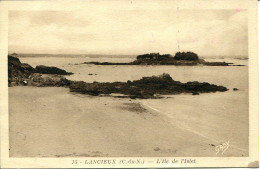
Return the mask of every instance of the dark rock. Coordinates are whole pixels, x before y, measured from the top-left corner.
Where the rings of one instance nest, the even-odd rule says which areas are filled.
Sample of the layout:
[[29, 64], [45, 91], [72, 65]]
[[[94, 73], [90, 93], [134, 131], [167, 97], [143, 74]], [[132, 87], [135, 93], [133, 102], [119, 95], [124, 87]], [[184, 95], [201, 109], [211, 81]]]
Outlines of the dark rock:
[[50, 74], [65, 75], [69, 75], [74, 74], [70, 72], [66, 72], [65, 70], [55, 67], [52, 67], [41, 65], [37, 66], [36, 67], [36, 71], [37, 73], [46, 74]]
[[26, 85], [27, 84], [23, 81], [27, 81], [28, 77], [33, 73], [35, 72], [35, 69], [29, 65], [24, 63], [21, 63], [19, 59], [13, 56], [8, 55], [8, 86]]
[[198, 92], [194, 92], [194, 93], [191, 94], [193, 95], [199, 95], [199, 93]]
[[17, 86], [21, 85], [36, 86], [68, 86], [70, 85], [70, 81], [60, 75], [51, 74], [47, 74], [43, 75], [35, 72], [45, 69], [43, 70], [46, 70], [41, 72], [45, 72], [47, 70], [51, 70], [52, 73], [56, 72], [57, 73], [61, 73], [64, 70], [60, 71], [58, 70], [62, 70], [54, 67], [40, 66], [37, 70], [30, 66], [29, 64], [21, 63], [19, 59], [15, 57], [11, 56], [8, 56], [8, 86]]
[[161, 148], [158, 147], [154, 148], [154, 151], [159, 151], [160, 149]]
[[133, 81], [133, 83], [146, 84], [161, 84], [166, 83], [174, 81], [173, 80], [169, 74], [164, 73], [164, 74], [157, 76], [147, 77], [143, 77], [143, 78], [139, 80]]
[[28, 84], [30, 86], [47, 87], [54, 87], [69, 86], [71, 82], [67, 79], [64, 77], [60, 75], [43, 74], [34, 73], [29, 77]]
[[229, 65], [232, 66], [244, 66], [246, 65], [242, 65], [238, 64], [239, 65]]
[[233, 91], [236, 91], [240, 89], [234, 88], [233, 87]]
[[204, 65], [209, 66], [233, 66], [235, 65], [230, 65], [233, 63], [221, 62], [205, 62]]
[[90, 73], [90, 74], [87, 75], [94, 75]]
[[214, 85], [214, 84], [194, 82], [183, 83], [173, 80], [169, 74], [163, 74], [163, 75], [148, 77], [144, 77], [139, 80], [123, 82], [101, 83], [95, 82], [97, 83], [88, 83], [81, 81], [75, 82], [71, 82], [70, 87], [70, 92], [77, 92], [91, 95], [108, 94], [117, 93], [126, 95], [132, 99], [140, 98], [142, 99], [157, 98], [157, 95], [179, 94], [182, 93], [196, 93], [194, 94], [201, 93], [216, 92], [218, 91], [223, 92], [228, 90], [226, 87]]
[[82, 64], [88, 64], [101, 65], [136, 65], [132, 63], [134, 62], [126, 63], [118, 63], [104, 62], [85, 62]]

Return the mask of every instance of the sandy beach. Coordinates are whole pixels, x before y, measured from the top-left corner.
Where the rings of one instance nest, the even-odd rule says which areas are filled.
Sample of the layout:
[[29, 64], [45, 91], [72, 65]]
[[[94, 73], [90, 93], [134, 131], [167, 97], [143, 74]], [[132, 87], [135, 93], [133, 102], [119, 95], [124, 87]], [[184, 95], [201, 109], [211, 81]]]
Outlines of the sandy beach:
[[[194, 100], [190, 95], [180, 95], [164, 99], [133, 100], [128, 98], [98, 97], [70, 93], [68, 88], [54, 87], [13, 87], [9, 89], [9, 114], [10, 128], [10, 157], [71, 157], [75, 156], [94, 157], [129, 157], [196, 156], [248, 156], [248, 116], [243, 112], [248, 111], [243, 105], [244, 97], [238, 98], [236, 109], [243, 113], [225, 110], [232, 110], [233, 104], [224, 105], [228, 107], [219, 108], [218, 101], [225, 95], [230, 93], [212, 94], [202, 94]], [[224, 154], [220, 153], [216, 154], [215, 147], [227, 141], [229, 141], [230, 146]], [[204, 107], [197, 107], [196, 104], [204, 100], [205, 98], [209, 101], [204, 104], [200, 104]], [[211, 111], [206, 107], [211, 104]], [[238, 132], [237, 128], [241, 128]]]

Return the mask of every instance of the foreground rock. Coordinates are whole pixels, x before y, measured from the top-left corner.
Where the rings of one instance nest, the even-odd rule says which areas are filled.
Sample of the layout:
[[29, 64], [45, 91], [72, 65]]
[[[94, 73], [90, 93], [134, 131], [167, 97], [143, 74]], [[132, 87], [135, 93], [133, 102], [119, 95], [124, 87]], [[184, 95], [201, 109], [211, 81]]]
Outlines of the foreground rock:
[[127, 63], [122, 63], [102, 62], [85, 62], [82, 64], [106, 65], [167, 65], [186, 66], [194, 66], [198, 65], [213, 66], [244, 66], [242, 65], [233, 65], [233, 63], [221, 62], [207, 62], [204, 60], [199, 58], [197, 54], [192, 52], [177, 52], [173, 58], [170, 54], [167, 54], [161, 55], [158, 53], [152, 53], [148, 54], [138, 55], [135, 61]]
[[54, 75], [44, 74], [34, 73], [29, 76], [27, 84], [29, 86], [46, 87], [63, 87], [68, 86], [70, 85], [70, 81], [64, 77], [60, 75]]
[[139, 80], [123, 82], [103, 83], [93, 82], [95, 83], [88, 83], [81, 81], [75, 82], [71, 82], [69, 87], [71, 92], [78, 92], [83, 94], [87, 94], [97, 96], [103, 94], [110, 94], [114, 93], [123, 94], [127, 96], [125, 97], [146, 99], [151, 98], [157, 98], [157, 95], [168, 95], [184, 93], [204, 93], [215, 92], [220, 91], [218, 92], [223, 92], [228, 90], [226, 87], [214, 85], [214, 84], [194, 82], [182, 83], [178, 81], [174, 81], [169, 74], [164, 74], [159, 76], [145, 77]]
[[[29, 85], [34, 86], [64, 86], [68, 85], [68, 80], [62, 76], [60, 75], [68, 75], [73, 73], [65, 72], [67, 71], [55, 67], [39, 66], [35, 68], [31, 67], [30, 65], [25, 63], [21, 63], [19, 59], [16, 57], [9, 55], [8, 56], [8, 85], [9, 87], [14, 86]], [[42, 74], [46, 74], [47, 75], [42, 75]]]
[[27, 64], [23, 63], [21, 63], [19, 59], [15, 57], [9, 55], [8, 58], [8, 85], [11, 86], [24, 85], [31, 74], [36, 72], [36, 70], [34, 68]]

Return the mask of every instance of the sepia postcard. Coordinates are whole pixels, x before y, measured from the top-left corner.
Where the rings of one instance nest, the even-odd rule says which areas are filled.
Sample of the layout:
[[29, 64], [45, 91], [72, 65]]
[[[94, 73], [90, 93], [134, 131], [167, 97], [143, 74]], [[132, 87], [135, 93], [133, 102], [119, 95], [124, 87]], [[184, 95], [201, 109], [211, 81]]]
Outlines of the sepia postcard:
[[12, 1], [5, 0], [0, 2], [0, 50], [1, 90], [0, 94], [1, 130], [1, 168], [148, 168], [193, 167], [259, 167], [258, 91], [257, 20], [257, 0], [97, 0]]

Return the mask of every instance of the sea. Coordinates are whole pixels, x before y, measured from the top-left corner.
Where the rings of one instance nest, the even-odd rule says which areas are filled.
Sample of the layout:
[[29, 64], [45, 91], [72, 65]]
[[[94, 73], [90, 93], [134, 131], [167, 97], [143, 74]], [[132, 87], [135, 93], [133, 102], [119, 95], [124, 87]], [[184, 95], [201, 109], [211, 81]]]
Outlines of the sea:
[[[138, 99], [133, 102], [140, 103], [143, 108], [155, 113], [160, 114], [167, 118], [169, 122], [187, 132], [191, 133], [200, 138], [207, 140], [207, 148], [212, 147], [212, 156], [221, 156], [221, 153], [217, 154], [215, 148], [218, 144], [229, 143], [231, 147], [229, 151], [226, 151], [226, 156], [248, 156], [249, 117], [249, 107], [248, 90], [249, 88], [248, 59], [234, 58], [206, 58], [205, 60], [211, 62], [229, 62], [238, 65], [246, 65], [244, 66], [199, 66], [143, 65], [99, 65], [81, 64], [84, 62], [131, 62], [136, 58], [125, 56], [120, 57], [106, 56], [95, 57], [87, 56], [61, 56], [57, 57], [52, 56], [19, 57], [20, 61], [29, 64], [34, 67], [38, 65], [55, 66], [75, 74], [65, 77], [71, 80], [90, 82], [113, 82], [117, 81], [124, 82], [128, 80], [137, 80], [147, 76], [159, 75], [167, 72], [174, 80], [182, 82], [196, 81], [201, 82], [206, 82], [227, 87], [229, 90], [225, 92], [208, 93], [197, 95], [186, 94], [172, 95], [168, 95], [161, 99]], [[112, 112], [124, 112], [124, 110], [118, 108], [122, 104], [127, 104], [133, 101], [126, 98], [103, 97], [102, 102], [110, 102], [118, 105], [111, 108]], [[24, 87], [10, 87], [9, 92], [10, 102], [15, 102], [16, 93], [22, 90], [27, 90], [28, 93], [31, 89]], [[78, 99], [89, 101], [99, 97], [87, 96], [81, 94], [77, 94]], [[204, 156], [200, 149], [190, 148], [193, 156]], [[64, 89], [64, 91], [59, 91], [66, 93], [66, 99], [72, 99], [76, 95]], [[13, 152], [14, 155], [22, 156], [25, 151]], [[170, 155], [162, 152], [159, 156]], [[16, 109], [11, 107], [11, 111], [19, 111]], [[34, 153], [29, 156], [37, 156], [37, 152]], [[47, 156], [55, 155], [55, 151], [53, 154], [45, 154]], [[114, 152], [110, 155], [121, 155]], [[97, 108], [99, 101], [95, 101]], [[71, 103], [74, 107], [78, 103]], [[67, 154], [74, 154], [72, 150]], [[44, 156], [43, 149], [40, 154]], [[233, 88], [239, 89], [234, 92]], [[42, 97], [39, 94], [38, 98]], [[133, 156], [138, 155], [133, 153]], [[192, 147], [192, 141], [190, 146]]]

